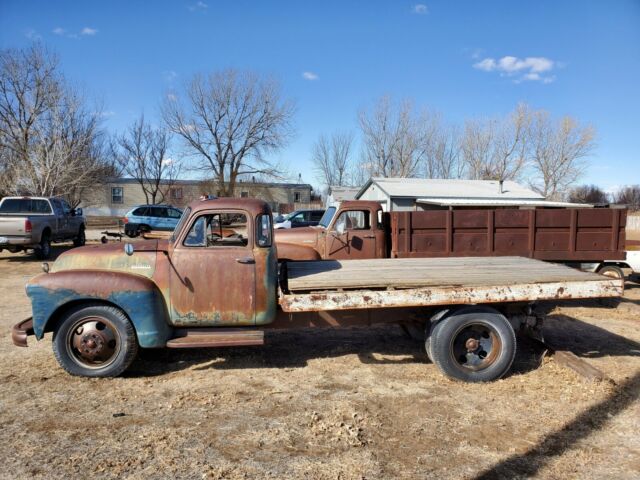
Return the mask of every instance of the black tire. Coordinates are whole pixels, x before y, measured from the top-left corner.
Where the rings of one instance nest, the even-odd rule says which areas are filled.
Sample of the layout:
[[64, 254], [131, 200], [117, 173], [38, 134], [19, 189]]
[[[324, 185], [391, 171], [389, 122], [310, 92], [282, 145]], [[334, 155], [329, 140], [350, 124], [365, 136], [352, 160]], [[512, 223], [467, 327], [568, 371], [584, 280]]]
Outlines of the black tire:
[[41, 260], [45, 260], [49, 258], [51, 254], [51, 244], [50, 235], [48, 231], [44, 231], [42, 235], [41, 240], [38, 246], [34, 250], [35, 256]]
[[73, 242], [75, 247], [80, 247], [85, 245], [86, 243], [86, 238], [85, 227], [81, 226], [79, 230], [78, 235], [74, 238]]
[[67, 311], [59, 321], [53, 334], [53, 351], [58, 362], [64, 370], [73, 375], [91, 377], [111, 377], [118, 376], [128, 368], [136, 357], [138, 350], [138, 345], [134, 327], [122, 310], [115, 307], [98, 304], [84, 304]]
[[489, 382], [500, 378], [508, 372], [514, 360], [516, 351], [516, 339], [514, 330], [508, 320], [498, 312], [488, 307], [467, 307], [452, 313], [435, 324], [431, 330], [430, 341], [427, 345], [429, 357], [444, 374], [454, 379], [470, 382]]
[[605, 265], [597, 270], [597, 273], [603, 275], [608, 276], [613, 278], [617, 278], [624, 279], [625, 277], [623, 270], [619, 267], [614, 265]]

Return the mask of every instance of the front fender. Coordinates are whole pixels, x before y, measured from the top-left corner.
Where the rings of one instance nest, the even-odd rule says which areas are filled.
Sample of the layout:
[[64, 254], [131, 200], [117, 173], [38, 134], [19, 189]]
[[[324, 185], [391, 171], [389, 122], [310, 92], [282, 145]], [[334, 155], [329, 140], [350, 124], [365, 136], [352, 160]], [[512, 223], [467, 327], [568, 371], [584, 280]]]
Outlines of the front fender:
[[278, 261], [313, 261], [322, 259], [319, 253], [313, 247], [300, 245], [296, 244], [279, 242], [277, 245], [277, 253]]
[[26, 289], [32, 303], [34, 332], [37, 338], [41, 339], [45, 332], [53, 329], [53, 322], [57, 319], [57, 315], [67, 307], [86, 301], [99, 301], [109, 303], [122, 309], [134, 325], [140, 346], [146, 348], [163, 347], [172, 334], [172, 328], [168, 323], [168, 314], [164, 299], [156, 284], [148, 278], [133, 274], [95, 270], [67, 270], [59, 272], [39, 275], [28, 281]]

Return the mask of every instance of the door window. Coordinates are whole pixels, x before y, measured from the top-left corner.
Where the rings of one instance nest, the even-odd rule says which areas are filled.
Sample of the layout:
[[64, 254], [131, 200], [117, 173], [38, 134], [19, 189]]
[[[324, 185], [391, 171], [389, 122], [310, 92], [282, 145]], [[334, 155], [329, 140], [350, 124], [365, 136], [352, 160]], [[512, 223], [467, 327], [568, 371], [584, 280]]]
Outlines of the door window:
[[290, 219], [292, 224], [297, 224], [302, 223], [305, 221], [304, 212], [301, 212], [297, 214]]
[[227, 247], [248, 247], [248, 231], [247, 216], [242, 213], [218, 212], [199, 216], [192, 225], [183, 243], [188, 247], [204, 247], [208, 248]]
[[63, 200], [60, 201], [63, 211], [65, 215], [70, 215], [71, 213], [71, 208], [67, 202]]
[[363, 211], [353, 210], [341, 213], [337, 220], [334, 228], [337, 230], [339, 225], [343, 225], [344, 230], [369, 230], [370, 226], [369, 211]]
[[169, 209], [167, 209], [168, 217], [174, 219], [178, 219], [180, 218], [182, 214], [179, 210], [171, 208]]

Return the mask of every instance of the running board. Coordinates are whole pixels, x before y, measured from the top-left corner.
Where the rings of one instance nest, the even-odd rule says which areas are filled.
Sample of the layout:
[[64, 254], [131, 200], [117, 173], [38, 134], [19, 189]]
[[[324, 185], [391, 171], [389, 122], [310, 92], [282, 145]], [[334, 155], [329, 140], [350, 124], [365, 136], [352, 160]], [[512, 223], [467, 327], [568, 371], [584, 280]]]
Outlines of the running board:
[[241, 328], [233, 328], [229, 329], [217, 328], [194, 328], [190, 329], [175, 329], [175, 337], [167, 342], [166, 347], [171, 348], [189, 348], [212, 347], [241, 346], [255, 346], [264, 344], [264, 331], [260, 330], [252, 330]]

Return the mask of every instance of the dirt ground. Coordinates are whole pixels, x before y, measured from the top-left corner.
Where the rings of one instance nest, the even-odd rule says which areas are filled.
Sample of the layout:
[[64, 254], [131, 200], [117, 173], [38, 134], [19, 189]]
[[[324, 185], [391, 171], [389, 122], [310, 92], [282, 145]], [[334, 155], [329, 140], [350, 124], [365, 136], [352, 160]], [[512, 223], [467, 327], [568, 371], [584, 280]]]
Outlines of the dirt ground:
[[310, 331], [269, 333], [265, 347], [145, 352], [121, 379], [88, 379], [69, 376], [55, 363], [49, 337], [24, 349], [11, 345], [10, 326], [31, 314], [24, 288], [25, 281], [40, 271], [40, 263], [25, 255], [4, 253], [0, 255], [0, 478], [271, 478], [346, 479], [411, 478], [605, 478], [628, 479], [640, 477], [640, 284], [628, 281], [625, 297], [616, 309], [600, 307], [596, 302], [565, 304], [549, 315], [544, 336], [584, 357], [611, 377], [612, 381], [590, 382], [556, 363], [552, 357], [540, 361], [540, 351], [531, 342], [523, 341], [512, 374], [492, 384], [464, 384], [448, 380], [427, 360], [420, 345], [394, 326], [363, 330]]

